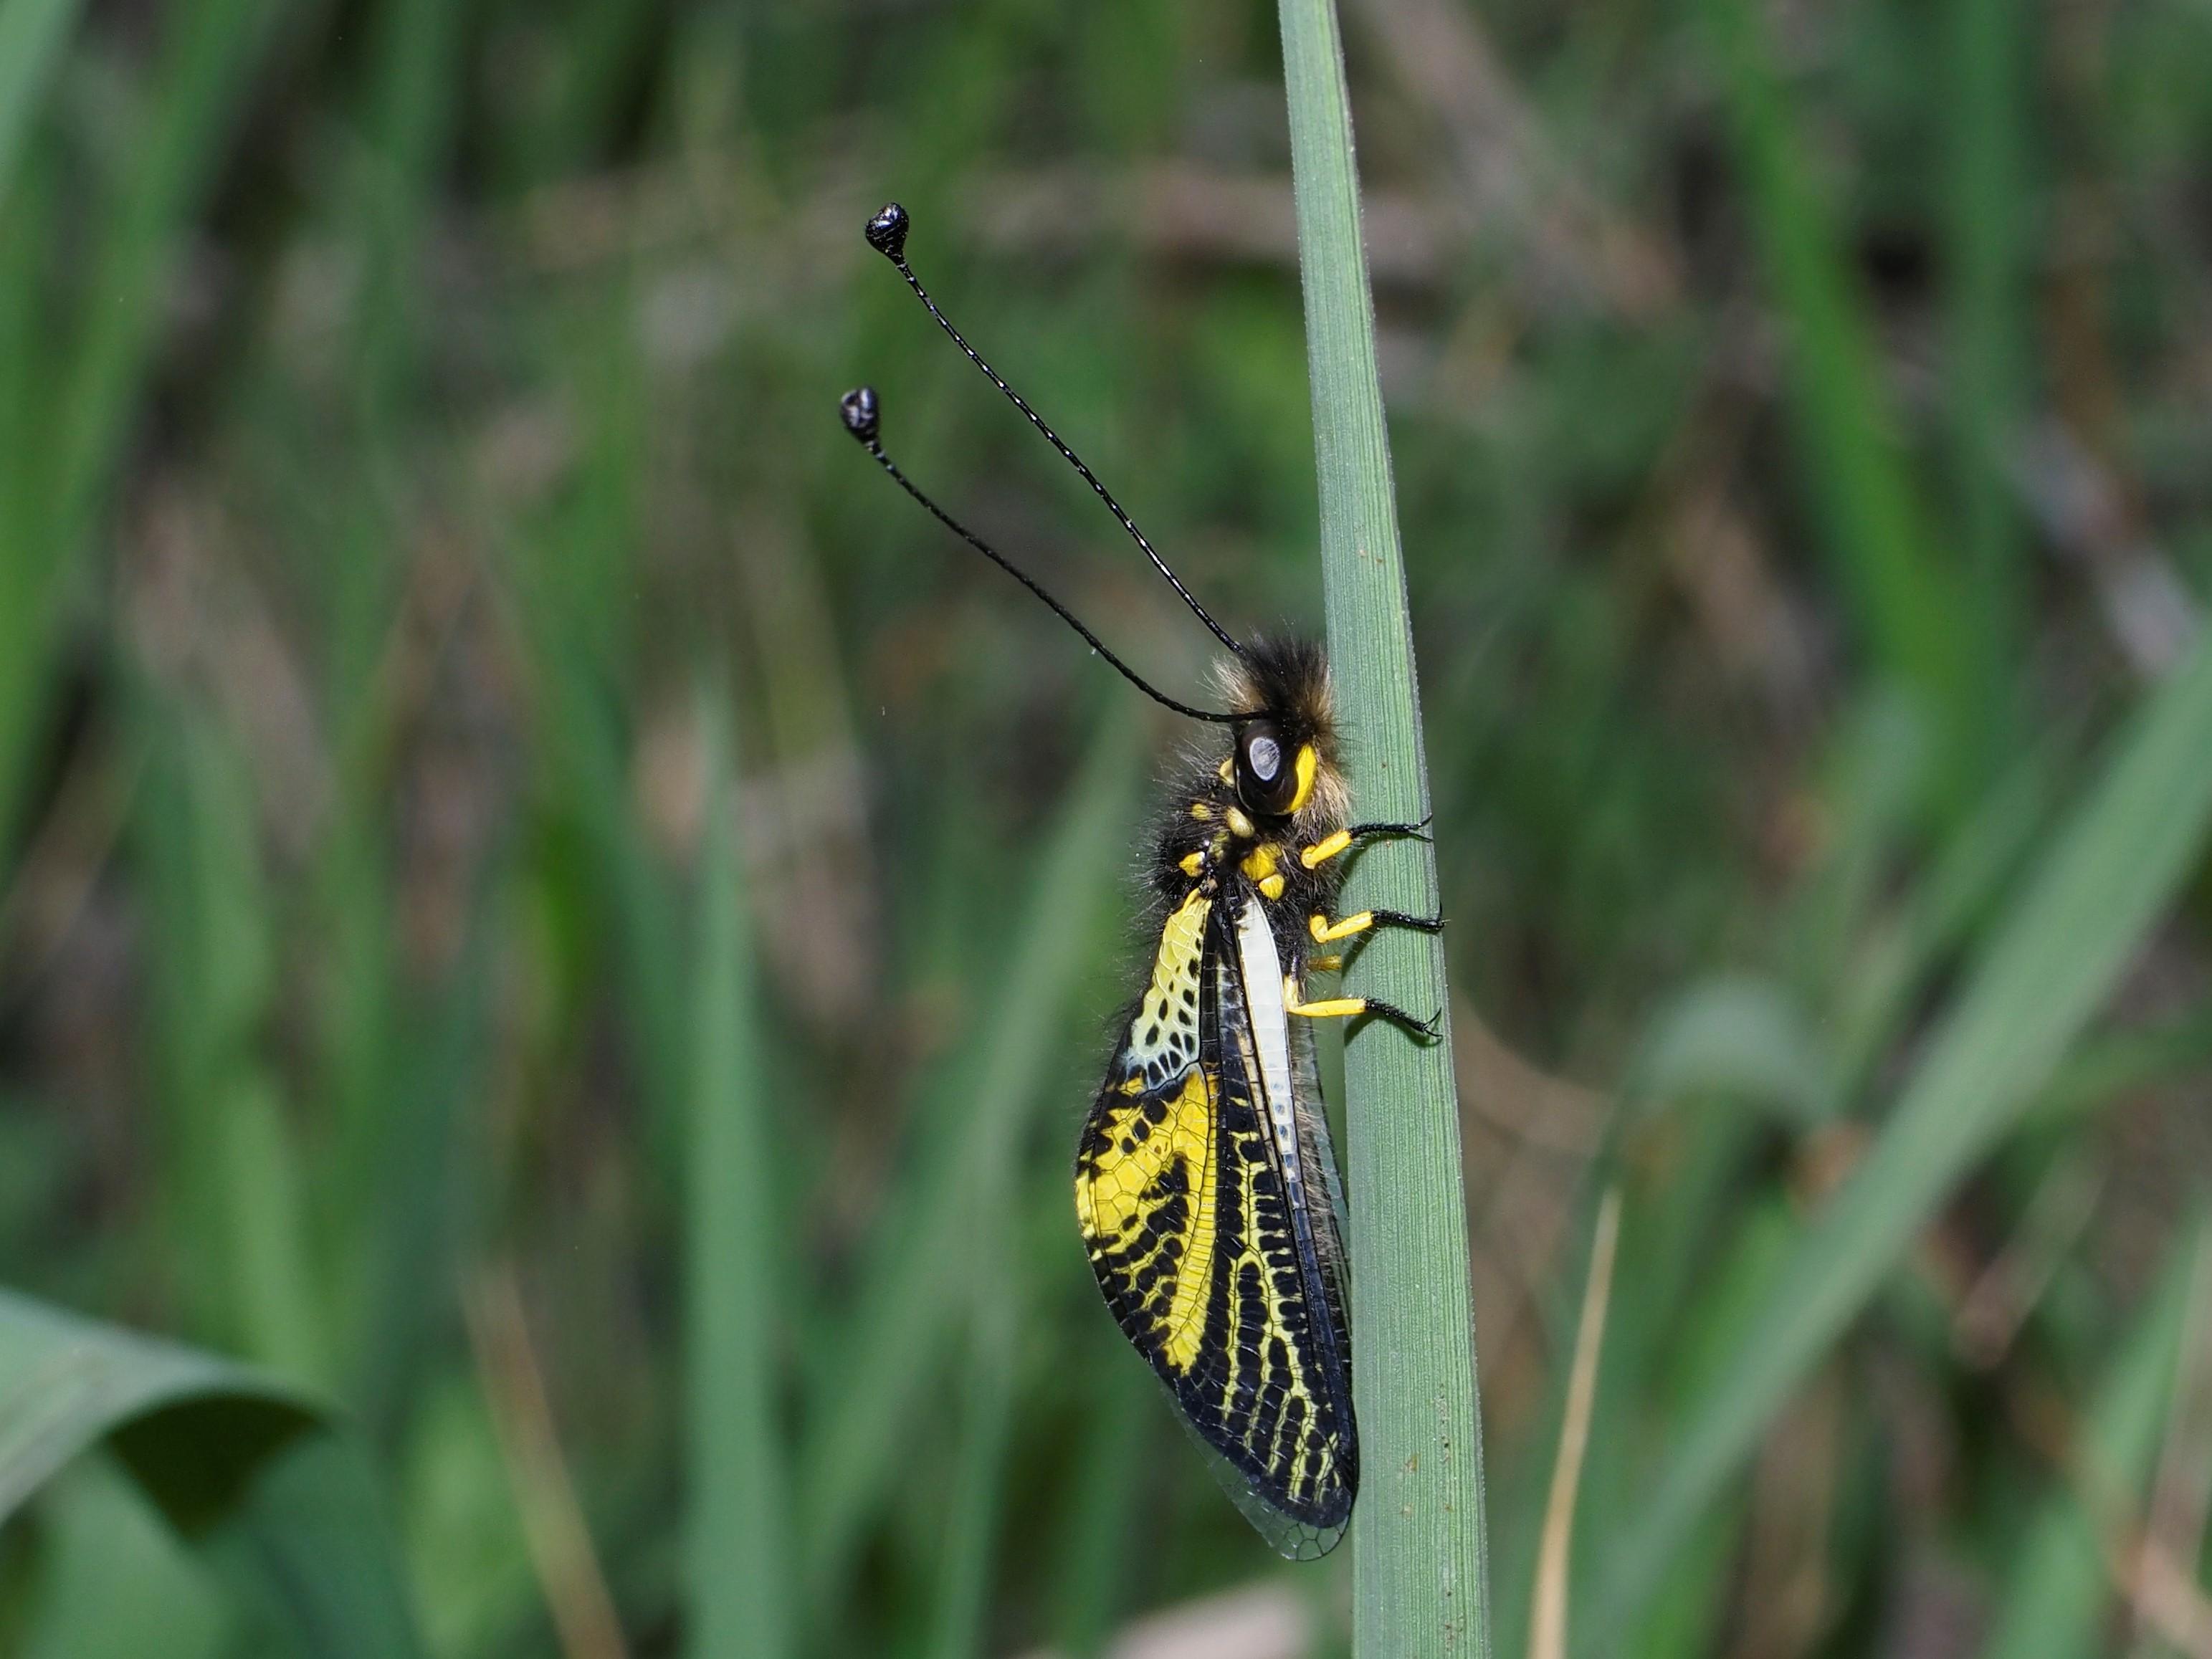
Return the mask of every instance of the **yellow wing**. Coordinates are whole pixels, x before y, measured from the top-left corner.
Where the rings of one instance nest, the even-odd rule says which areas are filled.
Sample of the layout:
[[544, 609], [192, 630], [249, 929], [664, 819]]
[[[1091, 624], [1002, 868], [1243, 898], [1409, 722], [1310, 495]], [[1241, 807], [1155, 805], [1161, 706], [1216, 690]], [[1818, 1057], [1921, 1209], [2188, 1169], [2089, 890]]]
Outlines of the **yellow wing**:
[[1129, 1025], [1085, 1130], [1077, 1165], [1076, 1199], [1079, 1227], [1109, 1307], [1132, 1342], [1164, 1373], [1188, 1373], [1197, 1358], [1216, 1243], [1213, 1088], [1200, 1060], [1200, 987], [1210, 900], [1194, 891], [1164, 925], [1151, 983]]
[[[1078, 1217], [1099, 1286], [1122, 1330], [1169, 1388], [1186, 1423], [1211, 1452], [1231, 1496], [1279, 1551], [1300, 1557], [1322, 1553], [1340, 1536], [1357, 1486], [1357, 1452], [1349, 1394], [1350, 1361], [1337, 1264], [1335, 1219], [1313, 1170], [1288, 1177], [1275, 1133], [1233, 929], [1203, 892], [1194, 892], [1165, 923], [1152, 976], [1087, 1122], [1075, 1171]], [[1309, 1103], [1284, 1101], [1272, 1104], [1286, 1114]]]

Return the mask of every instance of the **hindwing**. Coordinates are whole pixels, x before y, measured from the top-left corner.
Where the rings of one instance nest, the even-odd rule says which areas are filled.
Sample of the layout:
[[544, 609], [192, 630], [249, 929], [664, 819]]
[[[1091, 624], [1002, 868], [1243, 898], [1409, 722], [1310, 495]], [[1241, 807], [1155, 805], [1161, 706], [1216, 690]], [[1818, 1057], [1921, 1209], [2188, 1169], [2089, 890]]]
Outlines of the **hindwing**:
[[1334, 1177], [1304, 1038], [1285, 1016], [1278, 955], [1258, 896], [1239, 885], [1218, 898], [1194, 889], [1165, 922], [1152, 973], [1086, 1124], [1075, 1171], [1078, 1217], [1100, 1289], [1123, 1331], [1169, 1388], [1186, 1423], [1217, 1458], [1225, 1487], [1271, 1542], [1287, 1555], [1321, 1554], [1340, 1537], [1357, 1486], [1357, 1461]]

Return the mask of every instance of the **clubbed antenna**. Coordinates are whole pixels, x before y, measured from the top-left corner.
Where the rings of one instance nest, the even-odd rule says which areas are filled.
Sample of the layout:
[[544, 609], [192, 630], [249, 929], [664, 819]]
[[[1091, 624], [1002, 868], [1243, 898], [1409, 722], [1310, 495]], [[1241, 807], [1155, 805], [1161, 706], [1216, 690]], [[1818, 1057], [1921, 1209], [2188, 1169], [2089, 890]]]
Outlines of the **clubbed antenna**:
[[1206, 721], [1233, 724], [1243, 716], [1198, 709], [1164, 695], [1140, 677], [1109, 649], [1089, 629], [1042, 586], [945, 512], [905, 475], [884, 450], [880, 441], [880, 402], [874, 388], [863, 386], [844, 394], [839, 406], [845, 428], [907, 493], [945, 526], [1014, 578], [1061, 618], [1122, 676], [1154, 701], [1182, 715]]
[[904, 251], [911, 221], [904, 207], [895, 202], [885, 204], [868, 222], [864, 232], [870, 246], [890, 260], [942, 329], [974, 365], [979, 368], [1085, 480], [1155, 568], [1217, 639], [1240, 659], [1249, 654], [1244, 645], [1214, 620], [1161, 556], [1130, 516], [1085, 464], [1020, 395], [1011, 387], [970, 345], [933, 301], [906, 259]]

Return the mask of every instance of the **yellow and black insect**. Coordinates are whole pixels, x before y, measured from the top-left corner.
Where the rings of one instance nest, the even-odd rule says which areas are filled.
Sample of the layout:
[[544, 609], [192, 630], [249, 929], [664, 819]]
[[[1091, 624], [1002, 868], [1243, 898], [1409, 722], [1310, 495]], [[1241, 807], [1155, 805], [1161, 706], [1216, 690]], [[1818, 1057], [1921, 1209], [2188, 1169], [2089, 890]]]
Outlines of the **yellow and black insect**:
[[1440, 921], [1377, 909], [1334, 916], [1345, 855], [1364, 840], [1420, 834], [1416, 824], [1352, 824], [1325, 653], [1307, 641], [1240, 641], [1211, 617], [1087, 466], [978, 355], [932, 301], [904, 257], [909, 216], [894, 203], [868, 222], [866, 240], [890, 259], [947, 335], [1080, 473], [1152, 562], [1230, 653], [1219, 673], [1225, 710], [1191, 708], [1148, 685], [1042, 586], [923, 495], [883, 450], [878, 394], [861, 386], [842, 399], [844, 424], [894, 480], [942, 523], [1027, 586], [1146, 695], [1182, 714], [1231, 728], [1229, 753], [1196, 762], [1174, 785], [1157, 838], [1156, 894], [1163, 915], [1147, 985], [1127, 1015], [1078, 1149], [1074, 1185], [1079, 1225], [1100, 1288], [1121, 1330], [1166, 1386], [1237, 1504], [1281, 1553], [1311, 1558], [1332, 1548], [1346, 1526], [1358, 1484], [1340, 1189], [1313, 1065], [1312, 1019], [1378, 1016], [1429, 1038], [1437, 1026], [1372, 998], [1308, 998], [1306, 974], [1340, 969], [1341, 958], [1312, 951], [1391, 925], [1437, 932]]

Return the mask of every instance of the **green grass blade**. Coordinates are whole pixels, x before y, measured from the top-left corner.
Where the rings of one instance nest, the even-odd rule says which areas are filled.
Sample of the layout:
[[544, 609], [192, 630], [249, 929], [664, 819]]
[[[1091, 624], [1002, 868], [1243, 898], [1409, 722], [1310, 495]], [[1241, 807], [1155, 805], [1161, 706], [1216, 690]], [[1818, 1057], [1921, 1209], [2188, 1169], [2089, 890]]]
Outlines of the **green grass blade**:
[[1015, 1376], [1020, 1306], [1018, 1273], [1009, 1245], [1017, 1232], [1005, 1212], [1010, 1196], [1002, 1170], [994, 1189], [985, 1182], [972, 1189], [976, 1236], [973, 1253], [978, 1277], [964, 1391], [963, 1438], [944, 1527], [945, 1547], [937, 1576], [933, 1635], [927, 1650], [936, 1659], [960, 1659], [985, 1650], [990, 1589], [1016, 1403]]
[[[1456, 1097], [1449, 1039], [1424, 1047], [1374, 1022], [1347, 1043], [1345, 1060], [1356, 1402], [1362, 1443], [1363, 1492], [1354, 1513], [1355, 1652], [1400, 1659], [1489, 1649], [1480, 1441]], [[1340, 38], [1333, 0], [1281, 0], [1281, 21], [1320, 491], [1320, 530], [1329, 641], [1339, 703], [1346, 711], [1355, 816], [1375, 821], [1419, 821], [1430, 810], [1406, 584], [1381, 393]], [[1354, 986], [1423, 1015], [1448, 1006], [1441, 943], [1399, 933], [1381, 938], [1360, 958]], [[1433, 915], [1440, 907], [1433, 853], [1425, 842], [1408, 842], [1373, 853], [1353, 878], [1357, 902]]]
[[1082, 1419], [1085, 1428], [1066, 1528], [1056, 1557], [1055, 1645], [1075, 1659], [1092, 1659], [1105, 1648], [1113, 1622], [1124, 1613], [1132, 1578], [1132, 1558], [1139, 1548], [1139, 1522], [1154, 1431], [1164, 1425], [1161, 1397], [1151, 1377], [1117, 1352], [1118, 1335], [1108, 1328], [1085, 1334], [1075, 1362], [1086, 1378]]
[[44, 89], [68, 40], [82, 0], [9, 0], [0, 6], [0, 208], [6, 204], [16, 162], [42, 104]]
[[302, 1381], [325, 1381], [329, 1368], [321, 1278], [311, 1239], [300, 1152], [273, 1077], [258, 1056], [262, 1032], [276, 994], [273, 904], [259, 855], [254, 784], [234, 735], [198, 707], [158, 705], [151, 686], [139, 688], [145, 740], [153, 757], [137, 832], [156, 1030], [153, 1081], [161, 1091], [174, 1158], [166, 1194], [176, 1206], [174, 1258], [195, 1300], [201, 1332], [252, 1360]]
[[110, 1443], [147, 1495], [243, 1598], [312, 1659], [411, 1659], [419, 1650], [394, 1552], [368, 1467], [354, 1438], [338, 1431], [310, 1397], [214, 1356], [147, 1339], [0, 1291], [0, 1521], [3, 1521], [62, 1469], [99, 1443]]
[[[424, 1651], [399, 1562], [380, 1480], [362, 1444], [353, 1436], [316, 1432], [292, 1443], [257, 1473], [227, 1513], [214, 1521], [197, 1540], [212, 1568], [276, 1640], [277, 1650], [309, 1659], [424, 1659]], [[187, 1430], [196, 1443], [202, 1431]]]
[[4, 1521], [68, 1463], [125, 1425], [186, 1402], [228, 1397], [240, 1413], [240, 1429], [258, 1431], [262, 1444], [241, 1435], [234, 1456], [243, 1469], [311, 1420], [304, 1397], [263, 1376], [208, 1354], [148, 1340], [77, 1318], [0, 1290], [0, 1521]]
[[1834, 975], [1836, 991], [1830, 1023], [1834, 1060], [1824, 1082], [1832, 1110], [1859, 1097], [1905, 1030], [1924, 996], [1930, 975], [1970, 936], [1972, 927], [1995, 903], [2035, 848], [2036, 837], [2051, 817], [2057, 768], [2051, 757], [2035, 755], [1993, 783], [1973, 811], [1959, 823], [1923, 879]]
[[2028, 355], [2023, 229], [2032, 210], [2022, 185], [2030, 13], [2008, 0], [1948, 0], [1950, 66], [1948, 199], [1947, 218], [1948, 396], [1960, 538], [1975, 595], [1978, 632], [1994, 643], [1982, 666], [1994, 669], [2017, 659], [2024, 589], [2030, 574], [2022, 565], [2023, 542], [2009, 465], [2020, 438]]
[[1607, 1574], [1601, 1617], [1585, 1627], [1597, 1645], [1633, 1618], [1665, 1571], [1674, 1547], [1723, 1482], [1740, 1468], [1789, 1395], [1856, 1316], [1953, 1188], [2011, 1125], [2063, 1056], [2201, 854], [2212, 807], [2212, 642], [2207, 642], [2122, 734], [2111, 764], [2058, 834], [1864, 1161], [1815, 1220], [1723, 1380], [1705, 1395]]
[[0, 1626], [0, 1650], [14, 1659], [137, 1659], [156, 1653], [167, 1659], [221, 1659], [235, 1649], [237, 1618], [219, 1589], [155, 1510], [109, 1459], [88, 1459], [53, 1484], [37, 1506], [41, 1561], [32, 1591], [8, 1607], [7, 1626], [20, 1620], [24, 1634], [16, 1642]]
[[449, 1269], [469, 1221], [469, 1205], [483, 1179], [469, 1127], [468, 1105], [481, 1088], [489, 1054], [490, 1002], [495, 975], [487, 961], [500, 929], [499, 890], [487, 884], [468, 917], [466, 941], [447, 994], [411, 1005], [401, 1017], [410, 1040], [395, 1046], [384, 1062], [386, 1116], [371, 1152], [372, 1205], [354, 1240], [361, 1306], [351, 1334], [346, 1396], [378, 1446], [395, 1444], [428, 1380], [427, 1362], [456, 1319]]
[[961, 1445], [942, 1527], [945, 1546], [937, 1572], [932, 1634], [927, 1651], [937, 1659], [958, 1659], [982, 1650], [988, 1626], [989, 1599], [1017, 1401], [1015, 1382], [1024, 1285], [1018, 1243], [1019, 1205], [1016, 1180], [1023, 1140], [1018, 1134], [1000, 1133], [981, 1143], [958, 1179], [967, 1207], [962, 1251], [971, 1279]]
[[233, 96], [269, 40], [274, 9], [266, 0], [211, 0], [163, 13], [166, 40], [142, 141], [131, 149], [141, 163], [125, 178], [88, 290], [100, 301], [88, 310], [60, 415], [58, 495], [64, 529], [80, 536], [114, 455], [125, 437], [163, 311], [156, 298], [239, 113]]
[[777, 1246], [767, 1081], [732, 799], [734, 784], [726, 720], [708, 714], [710, 808], [702, 858], [698, 948], [695, 984], [686, 1317], [690, 1428], [687, 1651], [696, 1659], [775, 1659], [790, 1651], [787, 1537], [787, 1491], [775, 1396], [781, 1325], [777, 1292], [784, 1253]]
[[1877, 368], [1883, 359], [1776, 73], [1765, 35], [1765, 10], [1746, 0], [1704, 0], [1704, 11], [1724, 85], [1753, 232], [1787, 331], [1790, 392], [1808, 478], [1843, 586], [1870, 647], [1889, 672], [1917, 691], [1942, 733], [1947, 778], [1966, 779], [1986, 755], [1968, 746], [1974, 726], [1971, 700], [1982, 683], [1969, 664], [1983, 635], [1966, 623], [1960, 584], [1939, 556], [1899, 448]]
[[954, 1109], [938, 1115], [939, 1135], [924, 1139], [908, 1172], [909, 1205], [891, 1207], [889, 1234], [855, 1299], [840, 1389], [822, 1403], [820, 1424], [802, 1450], [799, 1489], [808, 1509], [805, 1578], [810, 1607], [818, 1613], [837, 1583], [871, 1507], [903, 1476], [898, 1436], [973, 1296], [967, 1174], [994, 1148], [1016, 1139], [1042, 1103], [1057, 1022], [1097, 937], [1093, 921], [1119, 874], [1134, 815], [1141, 725], [1125, 705], [1105, 724], [1047, 847], [1032, 893], [1006, 956], [1006, 971], [987, 1000], [990, 1018], [948, 1074], [959, 1081]]
[[331, 1380], [319, 1279], [309, 1249], [306, 1186], [281, 1099], [270, 1077], [252, 1068], [228, 1082], [215, 1097], [223, 1168], [220, 1185], [232, 1213], [227, 1273], [244, 1352], [282, 1374], [320, 1384]]
[[2193, 1285], [2199, 1279], [2207, 1234], [2203, 1225], [2179, 1233], [2165, 1271], [2121, 1345], [2089, 1407], [2061, 1485], [2037, 1516], [2015, 1559], [1996, 1627], [1984, 1650], [1990, 1659], [2082, 1659], [2100, 1650], [2100, 1620], [2116, 1589], [2109, 1553], [2140, 1521], [2142, 1501], [2165, 1427]]
[[[143, 134], [128, 151], [139, 163], [122, 179], [102, 228], [100, 256], [78, 288], [88, 299], [81, 325], [48, 371], [56, 384], [41, 387], [36, 453], [24, 464], [33, 487], [5, 492], [8, 522], [0, 522], [0, 827], [13, 826], [52, 686], [52, 669], [71, 574], [91, 541], [90, 527], [115, 455], [127, 434], [161, 318], [161, 285], [207, 184], [234, 110], [227, 97], [244, 78], [268, 32], [266, 0], [211, 0], [163, 13], [164, 43]], [[35, 46], [36, 20], [26, 16], [22, 44]], [[48, 319], [47, 333], [68, 335]]]

